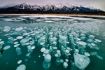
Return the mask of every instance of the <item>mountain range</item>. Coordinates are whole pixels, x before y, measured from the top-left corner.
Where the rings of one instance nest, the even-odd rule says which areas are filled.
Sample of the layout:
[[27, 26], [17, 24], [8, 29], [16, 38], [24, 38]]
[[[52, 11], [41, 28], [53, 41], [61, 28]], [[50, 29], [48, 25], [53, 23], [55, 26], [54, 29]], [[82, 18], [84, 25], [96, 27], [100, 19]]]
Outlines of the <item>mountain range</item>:
[[68, 6], [57, 7], [53, 5], [40, 6], [38, 5], [30, 5], [23, 3], [24, 4], [19, 4], [17, 5], [4, 7], [0, 8], [0, 14], [94, 14], [101, 15], [105, 15], [105, 11], [99, 9], [91, 8], [80, 6], [72, 6], [68, 7]]

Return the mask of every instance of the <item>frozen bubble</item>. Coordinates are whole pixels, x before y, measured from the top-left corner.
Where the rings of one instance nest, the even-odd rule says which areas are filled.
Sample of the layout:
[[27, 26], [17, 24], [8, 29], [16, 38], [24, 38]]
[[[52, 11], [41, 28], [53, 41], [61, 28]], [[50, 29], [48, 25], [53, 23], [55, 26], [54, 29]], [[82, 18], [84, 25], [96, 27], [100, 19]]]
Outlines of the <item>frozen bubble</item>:
[[69, 54], [69, 50], [65, 50], [66, 53]]
[[26, 38], [23, 39], [22, 38], [20, 42], [22, 45], [26, 45], [26, 43], [30, 40]]
[[52, 33], [54, 32], [49, 32], [50, 35], [54, 34]]
[[52, 44], [56, 45], [57, 43], [55, 40]]
[[17, 36], [16, 39], [23, 39], [23, 36]]
[[95, 43], [98, 43], [103, 42], [101, 40], [97, 39], [95, 39]]
[[30, 53], [27, 53], [26, 56], [29, 57], [30, 55]]
[[82, 32], [80, 36], [84, 37], [87, 36], [83, 33]]
[[60, 35], [60, 39], [65, 40], [66, 40], [67, 37], [65, 36]]
[[43, 52], [46, 50], [43, 46], [40, 51]]
[[51, 60], [51, 55], [50, 54], [46, 54], [44, 57], [44, 61], [46, 62], [50, 62]]
[[42, 55], [37, 56], [40, 58], [41, 56]]
[[31, 49], [35, 49], [35, 46], [32, 46]]
[[87, 43], [82, 41], [78, 41], [77, 43], [79, 46], [79, 48], [86, 48]]
[[40, 42], [40, 45], [44, 45], [45, 43], [44, 42]]
[[34, 44], [34, 40], [32, 40], [31, 42], [30, 40], [30, 45], [33, 45]]
[[59, 57], [59, 56], [56, 52], [55, 57]]
[[9, 44], [8, 46], [6, 46], [2, 49], [6, 50], [10, 49], [10, 48]]
[[63, 65], [64, 68], [67, 68], [68, 67], [68, 63], [66, 62], [64, 62]]
[[1, 42], [3, 40], [1, 39], [0, 39]]
[[15, 44], [14, 47], [17, 47], [21, 44]]
[[57, 50], [57, 53], [60, 58], [61, 55], [61, 51], [59, 50]]
[[59, 60], [61, 64], [62, 63], [65, 61], [62, 59]]
[[47, 48], [44, 52], [44, 54], [49, 54], [49, 50]]
[[36, 63], [36, 61], [32, 61], [35, 63]]
[[4, 21], [14, 21], [11, 19], [4, 19]]
[[96, 56], [97, 54], [97, 52], [93, 52], [89, 53], [93, 56], [93, 55]]
[[96, 55], [97, 58], [101, 60], [103, 60], [103, 57], [98, 55]]
[[92, 43], [93, 41], [93, 39], [88, 39], [87, 42]]
[[80, 37], [81, 40], [85, 40], [87, 38], [85, 37]]
[[64, 60], [67, 62], [69, 62], [69, 60], [67, 59]]
[[23, 33], [23, 36], [25, 36], [29, 35], [29, 33]]
[[0, 50], [2, 48], [4, 43], [0, 42]]
[[46, 20], [48, 21], [44, 21], [46, 22], [50, 23], [48, 22], [53, 22], [55, 21], [50, 21]]
[[86, 43], [82, 41], [78, 41], [77, 43], [82, 46], [86, 46]]
[[75, 49], [75, 53], [79, 53], [79, 50], [77, 49]]
[[54, 47], [52, 48], [56, 50], [57, 48], [58, 47]]
[[31, 45], [29, 45], [27, 46], [28, 52], [32, 53], [30, 52], [32, 52]]
[[89, 56], [91, 55], [87, 52], [85, 52], [85, 56]]
[[14, 44], [18, 44], [18, 42], [14, 42]]
[[94, 39], [96, 37], [93, 35], [89, 35], [90, 40], [91, 39]]
[[76, 66], [77, 67], [82, 70], [83, 70], [89, 65], [90, 61], [89, 57], [87, 57], [87, 56], [76, 53], [74, 53], [74, 62]]
[[7, 26], [5, 26], [3, 31], [5, 32], [9, 32], [11, 29], [11, 27]]
[[18, 60], [17, 63], [17, 64], [21, 64], [22, 62], [22, 60]]
[[4, 43], [4, 41], [0, 41], [0, 45], [3, 45]]
[[15, 29], [15, 31], [19, 31], [23, 30], [23, 27], [19, 27]]
[[27, 45], [27, 46], [31, 44], [28, 42], [26, 43], [22, 43], [22, 45]]
[[19, 65], [16, 69], [17, 70], [26, 70], [26, 66], [23, 64]]
[[91, 46], [95, 47], [97, 45], [95, 43], [91, 43]]
[[44, 61], [43, 63], [43, 67], [45, 70], [49, 70], [49, 69], [51, 65], [51, 63], [47, 62]]
[[21, 49], [22, 48], [16, 47], [16, 51], [17, 55], [21, 55], [22, 54]]

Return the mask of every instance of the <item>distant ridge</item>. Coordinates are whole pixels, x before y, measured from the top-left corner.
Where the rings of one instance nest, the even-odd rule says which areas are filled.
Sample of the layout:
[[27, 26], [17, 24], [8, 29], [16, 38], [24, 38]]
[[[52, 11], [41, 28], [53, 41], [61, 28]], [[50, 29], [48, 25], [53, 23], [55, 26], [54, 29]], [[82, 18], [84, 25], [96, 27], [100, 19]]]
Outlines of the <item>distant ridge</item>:
[[23, 3], [24, 4], [13, 5], [15, 6], [4, 7], [0, 8], [0, 14], [91, 14], [96, 15], [94, 14], [99, 15], [105, 15], [105, 11], [103, 11], [99, 9], [95, 9], [81, 6], [74, 6], [70, 7], [72, 6], [68, 7], [66, 6], [61, 7], [57, 7], [53, 5], [40, 6], [36, 5], [30, 5]]

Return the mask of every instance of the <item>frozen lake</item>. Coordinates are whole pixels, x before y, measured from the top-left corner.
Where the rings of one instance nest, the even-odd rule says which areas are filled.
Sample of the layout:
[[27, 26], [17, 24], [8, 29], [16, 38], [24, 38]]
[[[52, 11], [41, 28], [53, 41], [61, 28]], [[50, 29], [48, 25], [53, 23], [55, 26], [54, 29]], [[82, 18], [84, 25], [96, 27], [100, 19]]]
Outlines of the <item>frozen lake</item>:
[[99, 19], [87, 18], [79, 17], [59, 16], [0, 16], [0, 70], [46, 70], [101, 70], [105, 70], [105, 20], [103, 19]]

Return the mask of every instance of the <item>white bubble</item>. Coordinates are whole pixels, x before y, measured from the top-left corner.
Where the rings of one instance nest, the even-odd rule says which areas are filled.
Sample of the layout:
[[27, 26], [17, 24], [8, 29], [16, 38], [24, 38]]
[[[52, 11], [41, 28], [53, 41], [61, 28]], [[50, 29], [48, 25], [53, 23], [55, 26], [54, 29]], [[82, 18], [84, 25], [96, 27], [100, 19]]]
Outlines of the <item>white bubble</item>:
[[68, 67], [68, 63], [66, 62], [64, 62], [63, 65], [64, 68], [67, 68]]
[[10, 49], [10, 48], [9, 44], [8, 46], [6, 46], [2, 49], [6, 50]]
[[19, 65], [16, 69], [17, 70], [26, 70], [26, 66], [23, 64]]
[[23, 39], [23, 36], [17, 36], [16, 39]]
[[11, 27], [7, 26], [5, 26], [3, 31], [5, 32], [9, 32], [11, 29]]
[[19, 31], [23, 30], [23, 27], [19, 27], [15, 29], [15, 31]]
[[16, 51], [17, 55], [21, 55], [22, 54], [21, 49], [22, 48], [16, 47]]
[[90, 61], [89, 57], [87, 57], [87, 56], [76, 53], [74, 53], [74, 62], [76, 66], [77, 67], [82, 70], [83, 70], [89, 65]]
[[42, 47], [40, 51], [43, 52], [46, 50], [44, 47], [43, 48]]
[[17, 64], [21, 64], [22, 62], [22, 60], [18, 60], [17, 63]]

